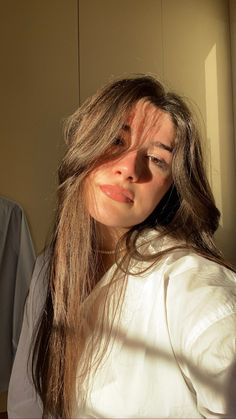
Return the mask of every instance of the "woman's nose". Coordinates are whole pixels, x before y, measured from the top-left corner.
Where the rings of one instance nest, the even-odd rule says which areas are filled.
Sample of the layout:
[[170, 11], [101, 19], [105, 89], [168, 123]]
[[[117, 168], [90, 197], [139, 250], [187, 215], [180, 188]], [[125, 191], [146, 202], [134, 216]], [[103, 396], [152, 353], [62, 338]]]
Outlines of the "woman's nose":
[[116, 161], [113, 165], [113, 173], [121, 177], [125, 180], [128, 180], [132, 182], [136, 182], [138, 181], [141, 174], [140, 169], [141, 171], [140, 163], [139, 165], [138, 159], [138, 155], [137, 151], [130, 151]]

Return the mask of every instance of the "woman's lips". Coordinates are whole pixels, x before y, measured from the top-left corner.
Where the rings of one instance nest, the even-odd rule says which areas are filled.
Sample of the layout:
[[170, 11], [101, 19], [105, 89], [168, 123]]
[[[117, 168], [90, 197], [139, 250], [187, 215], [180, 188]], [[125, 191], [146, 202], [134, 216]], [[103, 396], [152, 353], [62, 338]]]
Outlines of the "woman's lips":
[[103, 193], [112, 199], [119, 202], [126, 203], [133, 203], [134, 199], [134, 195], [132, 192], [117, 185], [100, 185], [100, 188]]

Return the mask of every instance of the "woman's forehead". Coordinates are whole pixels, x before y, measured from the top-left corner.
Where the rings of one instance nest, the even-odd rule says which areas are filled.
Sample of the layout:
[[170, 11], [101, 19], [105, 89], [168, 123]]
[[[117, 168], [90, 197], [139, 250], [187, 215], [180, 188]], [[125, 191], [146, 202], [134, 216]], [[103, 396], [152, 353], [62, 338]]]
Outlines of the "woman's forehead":
[[151, 137], [155, 138], [160, 130], [164, 135], [167, 135], [168, 139], [174, 142], [176, 134], [176, 130], [171, 118], [170, 115], [162, 110], [146, 99], [142, 99], [135, 103], [128, 115], [123, 126], [124, 130], [129, 132], [140, 137]]
[[146, 99], [142, 99], [140, 100], [134, 104], [129, 113], [126, 120], [126, 124], [132, 128], [138, 127], [141, 128], [147, 125], [155, 127], [156, 126], [160, 123], [163, 118], [164, 115], [168, 115], [163, 111], [159, 108]]

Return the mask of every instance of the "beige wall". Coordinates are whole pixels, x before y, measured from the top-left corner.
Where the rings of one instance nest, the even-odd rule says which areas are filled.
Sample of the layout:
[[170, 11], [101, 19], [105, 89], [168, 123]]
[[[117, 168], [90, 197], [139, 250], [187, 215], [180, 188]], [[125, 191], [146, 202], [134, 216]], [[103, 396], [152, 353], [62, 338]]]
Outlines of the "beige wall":
[[145, 72], [157, 74], [171, 87], [191, 99], [192, 104], [200, 118], [203, 131], [207, 140], [204, 145], [208, 166], [209, 177], [217, 203], [222, 213], [221, 225], [216, 238], [228, 258], [236, 263], [235, 249], [236, 245], [236, 225], [234, 215], [236, 205], [235, 170], [235, 159], [233, 137], [232, 90], [231, 75], [229, 19], [228, 1], [224, 0], [88, 0], [79, 0], [80, 83], [80, 92], [82, 101], [106, 81], [114, 77], [130, 73]]
[[207, 141], [205, 149], [208, 163], [210, 181], [217, 204], [222, 214], [221, 224], [216, 236], [219, 244], [223, 249], [227, 257], [236, 263], [236, 224], [234, 220], [234, 216], [236, 205], [236, 189], [235, 185], [236, 179], [233, 131], [232, 84], [230, 49], [229, 13], [228, 2], [224, 0], [182, 0], [177, 2], [173, 0], [164, 0], [163, 4], [164, 52], [164, 75], [173, 87], [192, 99], [199, 107], [205, 124]]
[[91, 94], [100, 86], [114, 77], [120, 76], [124, 76], [128, 73], [149, 72], [154, 72], [161, 77], [163, 76], [162, 37], [162, 17], [161, 13], [162, 5], [162, 0], [79, 0], [79, 32], [80, 54], [80, 91], [81, 101]]
[[[196, 103], [204, 121], [207, 140], [205, 150], [208, 160], [209, 176], [218, 205], [222, 211], [222, 222], [217, 238], [228, 257], [235, 262], [236, 228], [234, 213], [236, 203], [235, 172], [235, 151], [233, 141], [232, 89], [231, 83], [229, 17], [228, 1], [224, 0], [80, 0], [55, 0], [36, 2], [31, 0], [15, 1], [2, 4], [0, 17], [1, 61], [1, 114], [0, 137], [1, 146], [0, 161], [0, 193], [19, 202], [26, 211], [37, 251], [43, 247], [53, 213], [56, 171], [62, 148], [61, 120], [77, 106], [80, 97], [81, 102], [104, 83], [114, 77], [139, 72], [156, 74], [169, 85]], [[231, 12], [231, 30], [235, 32], [235, 16]], [[235, 12], [235, 0], [230, 0], [230, 8]]]
[[[169, 85], [196, 103], [205, 125], [207, 141], [205, 148], [209, 167], [209, 176], [218, 205], [222, 212], [222, 219], [217, 238], [227, 257], [236, 264], [236, 231], [235, 214], [236, 200], [235, 147], [233, 141], [233, 124], [229, 20], [231, 24], [231, 53], [234, 88], [234, 103], [236, 107], [236, 0], [216, 0], [77, 0], [14, 0], [1, 3], [0, 25], [1, 72], [0, 85], [1, 96], [0, 109], [1, 118], [0, 131], [0, 194], [17, 201], [22, 205], [28, 218], [37, 252], [42, 250], [52, 217], [55, 199], [55, 182], [56, 172], [62, 149], [61, 120], [77, 106], [80, 97], [81, 102], [104, 83], [114, 77], [139, 72], [156, 74]], [[6, 402], [0, 398], [0, 405]]]
[[233, 101], [234, 107], [233, 111], [234, 115], [234, 132], [235, 154], [235, 159], [236, 157], [236, 1], [234, 0], [229, 0], [230, 23], [230, 27], [231, 55], [232, 72], [233, 90]]
[[61, 120], [72, 111], [78, 103], [79, 94], [78, 89], [78, 33], [77, 0], [45, 0], [37, 1], [27, 0], [19, 1], [1, 2], [0, 26], [1, 58], [1, 93], [0, 112], [1, 116], [0, 135], [0, 171], [0, 194], [15, 200], [21, 204], [25, 210], [30, 224], [34, 242], [38, 251], [43, 247], [53, 213], [56, 170], [62, 147], [61, 134]]

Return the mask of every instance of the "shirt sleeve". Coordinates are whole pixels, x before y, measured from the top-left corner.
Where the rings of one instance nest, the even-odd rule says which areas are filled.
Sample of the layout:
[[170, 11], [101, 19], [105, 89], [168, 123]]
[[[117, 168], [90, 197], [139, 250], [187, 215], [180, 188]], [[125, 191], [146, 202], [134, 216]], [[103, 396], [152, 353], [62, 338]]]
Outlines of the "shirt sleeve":
[[230, 271], [214, 263], [199, 257], [192, 258], [188, 257], [184, 263], [178, 264], [170, 275], [167, 297], [167, 312], [170, 337], [173, 349], [181, 371], [196, 403], [199, 413], [206, 418], [216, 418], [223, 417], [236, 418], [236, 280], [236, 276]]
[[189, 348], [188, 353], [182, 363], [183, 373], [193, 389], [196, 396], [197, 406], [200, 413], [206, 418], [225, 417], [236, 418], [236, 373], [236, 353], [235, 349], [236, 343], [235, 331], [236, 323], [236, 314], [231, 314], [208, 327]]
[[14, 362], [9, 385], [8, 396], [8, 415], [9, 419], [17, 418], [30, 419], [42, 418], [42, 408], [40, 400], [35, 390], [32, 379], [31, 368], [31, 356], [30, 352], [33, 333], [46, 296], [45, 277], [45, 271], [46, 265], [44, 256], [40, 256], [36, 262], [29, 293], [25, 306], [23, 322], [21, 333]]

